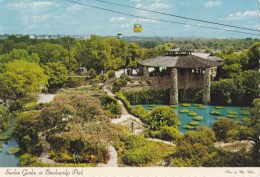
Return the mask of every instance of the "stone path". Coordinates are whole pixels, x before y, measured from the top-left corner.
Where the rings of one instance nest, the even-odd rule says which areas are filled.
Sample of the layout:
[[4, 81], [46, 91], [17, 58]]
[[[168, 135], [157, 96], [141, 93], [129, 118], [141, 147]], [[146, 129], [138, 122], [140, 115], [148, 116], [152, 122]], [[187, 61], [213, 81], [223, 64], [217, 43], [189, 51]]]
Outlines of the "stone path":
[[51, 164], [56, 164], [58, 163], [53, 160], [49, 158], [50, 146], [51, 145], [47, 142], [46, 138], [46, 135], [43, 135], [43, 133], [40, 133], [39, 136], [41, 140], [43, 149], [41, 154], [38, 159], [40, 161], [44, 163]]
[[250, 151], [252, 149], [254, 142], [252, 141], [245, 140], [241, 141], [236, 141], [229, 143], [224, 143], [223, 141], [221, 142], [217, 142], [213, 145], [218, 148], [220, 147], [223, 148], [228, 149], [233, 152], [237, 152], [243, 148], [244, 146], [246, 149], [246, 151]]
[[43, 93], [38, 95], [38, 99], [37, 104], [43, 103], [47, 103], [51, 102], [54, 98], [56, 94], [45, 94]]
[[118, 154], [116, 150], [113, 146], [109, 145], [108, 147], [108, 151], [109, 155], [110, 156], [108, 161], [107, 164], [98, 164], [98, 167], [118, 167]]

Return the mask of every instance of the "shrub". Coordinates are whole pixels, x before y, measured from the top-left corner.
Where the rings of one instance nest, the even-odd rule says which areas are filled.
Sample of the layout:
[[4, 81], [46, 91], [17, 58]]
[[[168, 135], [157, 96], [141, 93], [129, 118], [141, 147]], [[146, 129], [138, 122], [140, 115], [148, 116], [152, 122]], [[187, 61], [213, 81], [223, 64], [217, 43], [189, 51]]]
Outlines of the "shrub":
[[192, 116], [196, 116], [198, 114], [195, 112], [191, 112], [187, 115]]
[[155, 138], [161, 138], [161, 133], [158, 129], [157, 131], [149, 131], [149, 133], [150, 137]]
[[159, 106], [155, 108], [154, 108], [150, 114], [146, 119], [146, 121], [150, 126], [151, 124], [151, 129], [156, 130], [160, 128], [158, 127], [164, 126], [164, 125], [177, 127], [179, 121], [178, 120], [178, 115], [174, 112], [176, 111], [172, 110], [169, 106]]
[[131, 104], [168, 104], [169, 102], [169, 93], [170, 95], [169, 89], [165, 90], [143, 89], [145, 90], [131, 91], [124, 91], [123, 93], [127, 99], [128, 99]]
[[138, 117], [144, 120], [144, 118], [148, 116], [149, 114], [147, 110], [142, 106], [140, 105], [135, 106], [133, 109], [132, 107], [132, 112], [131, 113], [137, 117]]
[[96, 72], [92, 67], [87, 73], [88, 77], [91, 78], [95, 78], [97, 76]]
[[121, 88], [118, 86], [112, 86], [112, 91], [111, 89], [112, 93], [114, 93], [119, 92]]
[[35, 156], [30, 155], [32, 154], [26, 153], [21, 156], [20, 157], [20, 166], [22, 167], [26, 167], [31, 165], [29, 164], [32, 164], [36, 162], [37, 161], [37, 157]]
[[118, 92], [115, 94], [115, 98], [116, 98], [122, 101], [124, 105], [129, 112], [132, 112], [132, 108], [130, 103], [127, 99], [122, 93], [123, 92]]
[[112, 113], [113, 115], [117, 115], [121, 114], [121, 108], [117, 100], [114, 98], [108, 95], [105, 95], [101, 97], [100, 100], [105, 109]]
[[123, 87], [127, 85], [127, 81], [123, 79], [119, 78], [120, 79], [116, 79], [113, 85], [114, 86]]
[[166, 126], [162, 126], [160, 129], [161, 138], [165, 140], [170, 140], [168, 141], [177, 140], [179, 136], [179, 132], [177, 128], [173, 127]]
[[104, 83], [107, 82], [109, 77], [108, 78], [108, 74], [100, 74], [99, 77], [100, 82]]
[[188, 113], [190, 111], [186, 109], [183, 109], [179, 111], [182, 113]]
[[114, 78], [115, 76], [115, 71], [113, 70], [109, 70], [107, 73], [109, 78]]
[[120, 76], [120, 78], [126, 81], [131, 81], [131, 77], [129, 75], [122, 73]]
[[129, 150], [125, 152], [122, 158], [122, 160], [124, 164], [133, 166], [134, 165], [139, 165], [146, 164], [158, 158], [158, 152], [154, 146], [152, 145], [148, 145], [137, 148]]

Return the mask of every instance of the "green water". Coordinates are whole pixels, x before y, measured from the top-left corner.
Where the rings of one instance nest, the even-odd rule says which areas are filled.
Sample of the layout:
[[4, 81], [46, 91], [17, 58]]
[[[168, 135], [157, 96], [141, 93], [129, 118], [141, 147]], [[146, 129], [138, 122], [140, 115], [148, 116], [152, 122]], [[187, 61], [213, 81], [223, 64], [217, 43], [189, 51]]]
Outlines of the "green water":
[[[5, 141], [0, 141], [0, 147], [2, 147], [2, 151], [0, 153], [0, 167], [18, 167], [19, 165], [19, 158], [13, 154], [11, 154], [11, 155], [7, 152], [9, 148], [14, 147], [18, 147], [18, 145], [13, 137], [9, 140]], [[13, 131], [12, 126], [15, 122], [15, 119], [11, 119], [9, 123], [11, 126], [5, 132], [1, 133], [0, 132], [0, 136], [5, 135], [7, 135], [11, 137]]]
[[[199, 121], [199, 125], [196, 126], [198, 127], [201, 125], [203, 125], [209, 128], [212, 128], [212, 126], [217, 119], [222, 116], [226, 116], [230, 113], [228, 112], [237, 112], [237, 118], [232, 118], [232, 120], [238, 121], [245, 117], [249, 117], [241, 115], [242, 112], [249, 112], [249, 110], [242, 110], [241, 107], [225, 107], [222, 109], [216, 109], [215, 106], [207, 105], [202, 105], [206, 107], [206, 109], [199, 109], [199, 107], [195, 106], [192, 104], [188, 107], [184, 107], [179, 104], [177, 108], [171, 108], [175, 110], [178, 115], [180, 124], [182, 125], [179, 125], [179, 131], [183, 133], [190, 131], [182, 127], [187, 124], [188, 124], [192, 121], [196, 121], [194, 120], [194, 116], [189, 116], [188, 113], [180, 113], [180, 110], [185, 109], [189, 110], [189, 112], [196, 112], [197, 114], [197, 116], [202, 116], [203, 118], [203, 120]], [[214, 111], [218, 111], [222, 114], [220, 115], [211, 115], [210, 112], [214, 110]], [[142, 105], [145, 109], [149, 110], [153, 109], [151, 107], [151, 104], [149, 108], [149, 104], [146, 104]], [[158, 106], [159, 105], [154, 105], [154, 107]], [[134, 107], [137, 105], [131, 105]]]

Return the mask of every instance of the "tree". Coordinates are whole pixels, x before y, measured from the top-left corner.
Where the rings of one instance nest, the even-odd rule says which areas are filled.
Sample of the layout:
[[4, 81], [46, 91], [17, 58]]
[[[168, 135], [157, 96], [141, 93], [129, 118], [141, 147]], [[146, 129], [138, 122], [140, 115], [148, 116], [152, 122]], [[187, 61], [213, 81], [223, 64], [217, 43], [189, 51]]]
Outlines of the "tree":
[[47, 76], [49, 76], [48, 83], [48, 87], [51, 88], [58, 88], [62, 86], [67, 80], [68, 78], [67, 76], [68, 72], [66, 68], [62, 63], [58, 62], [48, 62], [43, 67], [45, 71], [44, 71]]
[[228, 135], [228, 131], [229, 131], [235, 128], [236, 126], [235, 122], [233, 120], [226, 118], [222, 118], [224, 117], [220, 118], [216, 121], [214, 122], [213, 127], [214, 128], [212, 128], [216, 135], [216, 137], [219, 141], [224, 140], [222, 141], [227, 142], [228, 138], [229, 138]]
[[24, 94], [29, 93], [41, 91], [45, 85], [46, 85], [48, 80], [48, 76], [44, 74], [43, 70], [40, 66], [35, 63], [30, 63], [24, 60], [14, 60], [16, 61], [8, 62], [5, 66], [5, 72], [0, 74], [0, 95], [5, 101], [7, 98], [11, 99], [15, 99], [23, 96]]

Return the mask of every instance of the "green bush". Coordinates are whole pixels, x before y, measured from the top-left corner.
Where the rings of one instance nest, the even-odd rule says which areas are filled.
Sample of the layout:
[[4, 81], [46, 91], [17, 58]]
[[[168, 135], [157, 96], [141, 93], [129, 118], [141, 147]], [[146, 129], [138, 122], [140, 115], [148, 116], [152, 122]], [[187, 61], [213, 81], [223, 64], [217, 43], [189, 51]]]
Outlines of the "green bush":
[[173, 140], [177, 140], [179, 137], [179, 132], [177, 128], [173, 127], [166, 126], [162, 126], [160, 129], [161, 138], [165, 140], [171, 141]]
[[186, 89], [180, 89], [178, 90], [179, 96], [179, 101], [182, 102], [199, 103], [203, 102], [202, 101], [203, 93], [203, 89], [197, 88], [190, 88]]
[[132, 80], [130, 76], [126, 74], [122, 73], [120, 76], [120, 78], [127, 81], [131, 81]]
[[115, 93], [115, 98], [121, 100], [126, 108], [131, 114], [132, 112], [132, 107], [130, 103], [127, 99], [122, 93], [123, 92], [119, 92]]
[[113, 85], [114, 86], [123, 87], [127, 85], [127, 81], [123, 79], [119, 78], [120, 79], [116, 79]]
[[107, 110], [113, 114], [111, 115], [117, 116], [115, 115], [120, 115], [121, 113], [121, 107], [117, 100], [114, 98], [108, 95], [105, 95], [101, 97], [100, 100], [102, 104], [105, 109], [106, 110]]
[[165, 90], [143, 89], [145, 90], [131, 91], [124, 91], [123, 93], [127, 99], [128, 99], [130, 103], [135, 105], [140, 104], [168, 104], [169, 102], [169, 93], [170, 95], [169, 89]]
[[178, 125], [179, 119], [178, 121], [178, 116], [175, 111], [168, 106], [159, 106], [155, 108], [154, 108], [150, 114], [146, 119], [146, 123], [150, 125], [152, 130], [158, 130], [161, 126], [165, 126], [164, 125], [177, 127]]
[[131, 135], [127, 137], [124, 142], [125, 144], [125, 148], [128, 149], [132, 149], [144, 146], [147, 143], [145, 138], [139, 135]]
[[99, 77], [100, 82], [104, 83], [107, 82], [109, 77], [108, 74], [100, 74]]
[[129, 150], [125, 152], [122, 158], [123, 163], [127, 165], [132, 165], [130, 166], [136, 165], [134, 166], [139, 165], [146, 164], [153, 161], [153, 160], [158, 158], [158, 154], [159, 154], [155, 147], [151, 144], [143, 146], [142, 146], [138, 148]]
[[132, 107], [132, 112], [131, 113], [137, 117], [141, 118], [143, 121], [149, 114], [149, 113], [143, 106], [139, 105], [135, 106], [133, 109]]
[[111, 89], [112, 93], [114, 93], [119, 92], [121, 88], [118, 86], [112, 86], [112, 91]]
[[107, 73], [109, 78], [114, 78], [115, 76], [115, 71], [113, 70], [109, 70]]
[[157, 130], [158, 131], [149, 131], [149, 133], [150, 137], [155, 138], [161, 138], [161, 131]]

